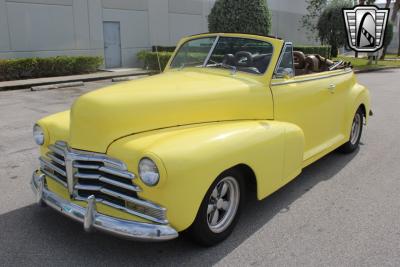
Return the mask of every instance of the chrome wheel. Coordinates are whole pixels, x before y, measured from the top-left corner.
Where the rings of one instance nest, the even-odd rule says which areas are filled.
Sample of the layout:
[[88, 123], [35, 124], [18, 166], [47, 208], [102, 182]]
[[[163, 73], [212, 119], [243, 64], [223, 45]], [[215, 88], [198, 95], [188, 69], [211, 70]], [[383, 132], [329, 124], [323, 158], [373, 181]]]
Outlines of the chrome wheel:
[[222, 179], [214, 188], [208, 201], [207, 212], [207, 222], [209, 227], [212, 232], [216, 233], [220, 233], [224, 231], [232, 222], [236, 214], [239, 205], [240, 197], [240, 192], [239, 185], [236, 179], [230, 176], [229, 176]]
[[360, 114], [361, 113], [356, 113], [355, 117], [354, 118], [351, 130], [350, 141], [351, 144], [354, 145], [356, 144], [359, 138], [361, 132], [362, 122], [362, 118]]

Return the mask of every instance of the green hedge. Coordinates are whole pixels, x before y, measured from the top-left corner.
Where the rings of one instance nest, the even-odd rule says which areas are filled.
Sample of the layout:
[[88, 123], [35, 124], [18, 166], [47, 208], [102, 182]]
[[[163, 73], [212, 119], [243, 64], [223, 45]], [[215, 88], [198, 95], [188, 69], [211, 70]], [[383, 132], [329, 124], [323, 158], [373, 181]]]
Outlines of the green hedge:
[[[140, 51], [137, 55], [138, 59], [143, 62], [145, 69], [158, 71], [159, 67], [156, 50], [154, 46], [151, 52], [146, 50]], [[306, 54], [318, 54], [326, 58], [330, 58], [331, 46], [294, 46], [294, 51], [301, 51]], [[160, 62], [161, 68], [163, 71], [165, 67], [175, 48], [176, 47], [167, 47], [157, 46]]]
[[305, 54], [318, 54], [325, 58], [331, 58], [331, 46], [299, 46], [295, 45], [294, 47], [294, 51], [301, 51]]
[[28, 58], [14, 59], [0, 60], [0, 81], [34, 78], [58, 76], [81, 74], [96, 72], [103, 62], [102, 57], [84, 56], [69, 57], [65, 56], [57, 56], [59, 57], [39, 58]]
[[157, 54], [158, 53], [145, 50], [141, 51], [137, 54], [138, 59], [143, 62], [144, 68], [145, 69], [150, 70], [154, 70], [159, 71], [159, 67], [161, 64], [161, 70], [165, 70], [164, 69], [173, 53], [171, 52], [159, 52], [158, 55], [160, 63], [160, 65], [157, 58]]
[[174, 52], [174, 51], [176, 47], [177, 46], [152, 46], [152, 52]]

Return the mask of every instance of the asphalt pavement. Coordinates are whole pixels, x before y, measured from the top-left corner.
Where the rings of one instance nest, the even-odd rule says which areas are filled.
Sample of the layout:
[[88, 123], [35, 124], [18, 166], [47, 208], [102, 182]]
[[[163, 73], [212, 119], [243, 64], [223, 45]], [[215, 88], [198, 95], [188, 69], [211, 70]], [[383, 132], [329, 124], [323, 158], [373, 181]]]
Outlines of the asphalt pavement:
[[400, 266], [400, 70], [386, 70], [378, 72], [358, 74], [359, 81], [369, 87], [372, 95], [374, 116], [364, 130], [361, 147], [355, 154], [347, 155], [334, 152], [308, 167], [294, 181], [261, 202], [251, 199], [247, 202], [245, 210], [232, 236], [220, 245], [210, 248], [198, 247], [183, 237], [165, 243], [145, 243], [123, 240], [100, 233], [88, 234], [84, 233], [81, 225], [62, 216], [50, 209], [37, 207], [34, 203], [34, 198], [28, 183], [32, 172], [37, 166], [38, 149], [31, 138], [32, 124], [39, 118], [68, 108], [74, 99], [83, 93], [110, 84], [102, 81], [91, 82], [82, 87], [35, 92], [27, 90], [0, 92], [0, 266], [125, 266], [177, 265], [192, 266], [218, 265], [223, 266]]

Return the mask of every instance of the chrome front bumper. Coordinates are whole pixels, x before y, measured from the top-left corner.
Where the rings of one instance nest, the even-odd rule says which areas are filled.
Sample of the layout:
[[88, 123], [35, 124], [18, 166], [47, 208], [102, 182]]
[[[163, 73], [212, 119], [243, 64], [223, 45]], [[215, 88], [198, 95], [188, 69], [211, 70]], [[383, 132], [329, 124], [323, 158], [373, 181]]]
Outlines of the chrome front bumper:
[[87, 200], [88, 204], [86, 208], [77, 205], [61, 198], [47, 189], [45, 185], [45, 175], [36, 170], [32, 176], [31, 185], [39, 204], [45, 204], [59, 212], [79, 222], [83, 223], [85, 231], [89, 231], [95, 229], [109, 233], [117, 236], [135, 240], [148, 241], [163, 241], [176, 238], [178, 235], [177, 231], [168, 225], [161, 225], [124, 220], [97, 213], [96, 208], [96, 199], [91, 195]]

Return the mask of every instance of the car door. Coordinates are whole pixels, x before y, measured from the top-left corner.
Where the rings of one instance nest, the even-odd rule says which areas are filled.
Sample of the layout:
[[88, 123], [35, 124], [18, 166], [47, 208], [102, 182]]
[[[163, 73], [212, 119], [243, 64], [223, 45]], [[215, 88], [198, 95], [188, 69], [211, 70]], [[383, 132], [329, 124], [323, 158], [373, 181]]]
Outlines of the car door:
[[348, 135], [350, 134], [349, 130], [354, 116], [353, 111], [353, 105], [349, 105], [349, 99], [351, 99], [351, 89], [355, 82], [355, 78], [353, 74], [351, 69], [342, 69], [340, 70], [332, 71], [330, 77], [330, 87], [332, 91], [333, 102], [333, 107], [335, 111], [336, 119], [333, 123], [334, 131], [338, 132], [338, 136], [339, 135], [343, 137], [343, 141], [347, 141]]
[[293, 56], [293, 48], [291, 43], [286, 43], [282, 51], [280, 59], [276, 68], [274, 77], [271, 82], [271, 88], [274, 100], [274, 120], [289, 122], [297, 125], [303, 130], [305, 139], [305, 145], [303, 158], [305, 166], [313, 161], [335, 144], [339, 141], [338, 131], [335, 127], [338, 119], [336, 115], [335, 104], [329, 77], [326, 73], [318, 73], [298, 76], [294, 77]]

